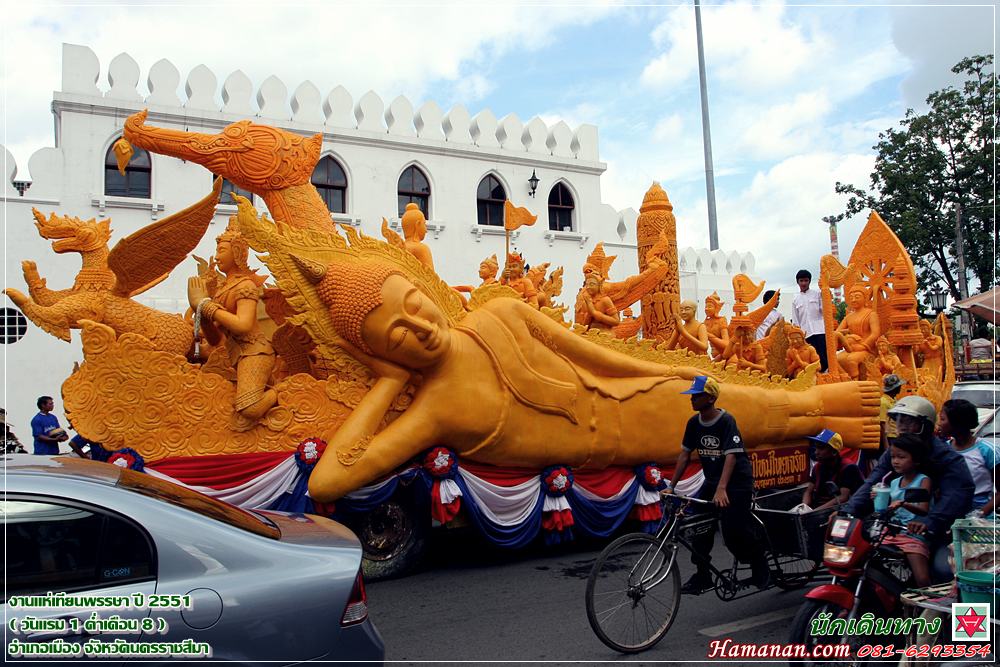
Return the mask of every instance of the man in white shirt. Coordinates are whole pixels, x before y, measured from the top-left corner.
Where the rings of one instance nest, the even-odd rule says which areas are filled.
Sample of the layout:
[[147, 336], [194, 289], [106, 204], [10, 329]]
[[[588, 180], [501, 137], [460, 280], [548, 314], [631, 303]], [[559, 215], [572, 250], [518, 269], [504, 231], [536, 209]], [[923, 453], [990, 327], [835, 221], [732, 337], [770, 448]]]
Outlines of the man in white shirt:
[[796, 281], [800, 291], [795, 297], [793, 303], [792, 322], [803, 330], [805, 334], [805, 341], [815, 349], [819, 357], [821, 365], [821, 372], [827, 371], [828, 365], [824, 322], [822, 312], [822, 303], [820, 291], [810, 288], [812, 275], [808, 270], [802, 269], [797, 272]]
[[[768, 335], [775, 324], [783, 318], [776, 308], [780, 300], [780, 294], [775, 303], [775, 308], [768, 313], [757, 329], [755, 335], [755, 340], [760, 340], [764, 338]], [[763, 301], [765, 304], [777, 293], [773, 290], [769, 290], [764, 293]]]

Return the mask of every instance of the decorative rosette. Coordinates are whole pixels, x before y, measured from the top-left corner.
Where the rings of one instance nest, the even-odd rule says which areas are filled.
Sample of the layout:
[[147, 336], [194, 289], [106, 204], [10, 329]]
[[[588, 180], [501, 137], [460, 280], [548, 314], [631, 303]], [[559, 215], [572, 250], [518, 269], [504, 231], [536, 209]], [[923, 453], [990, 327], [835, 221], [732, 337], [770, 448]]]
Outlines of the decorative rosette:
[[307, 476], [311, 473], [316, 464], [320, 459], [327, 446], [326, 442], [319, 438], [309, 438], [302, 441], [298, 446], [295, 453], [295, 459], [298, 466]]
[[454, 478], [457, 473], [457, 457], [453, 451], [445, 447], [438, 446], [432, 448], [425, 453], [422, 460], [422, 470], [432, 478], [430, 497], [432, 518], [442, 524], [448, 523], [456, 516], [460, 509], [462, 492]]
[[567, 499], [566, 495], [573, 486], [574, 480], [570, 467], [559, 465], [554, 465], [543, 470], [540, 475], [540, 479], [544, 492], [542, 526], [545, 531], [545, 544], [555, 544], [572, 540], [573, 536], [572, 528], [574, 521], [572, 510]]
[[663, 517], [659, 491], [666, 487], [666, 482], [661, 468], [655, 462], [650, 462], [635, 467], [635, 472], [639, 487], [633, 507], [628, 518], [640, 521], [643, 532], [655, 534]]
[[144, 471], [144, 459], [138, 452], [130, 448], [124, 448], [113, 452], [108, 456], [107, 463], [120, 467], [142, 472]]

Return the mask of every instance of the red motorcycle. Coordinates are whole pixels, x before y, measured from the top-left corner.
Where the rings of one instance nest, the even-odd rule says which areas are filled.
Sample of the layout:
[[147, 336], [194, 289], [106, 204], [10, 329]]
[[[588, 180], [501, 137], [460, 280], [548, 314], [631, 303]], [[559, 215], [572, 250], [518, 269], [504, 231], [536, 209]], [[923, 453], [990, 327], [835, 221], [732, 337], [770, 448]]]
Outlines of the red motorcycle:
[[[905, 554], [896, 547], [882, 544], [887, 536], [897, 534], [907, 526], [892, 521], [894, 510], [875, 513], [865, 519], [840, 514], [830, 522], [824, 547], [824, 565], [833, 576], [832, 582], [811, 589], [793, 621], [789, 642], [804, 645], [810, 649], [817, 644], [847, 644], [851, 646], [851, 656], [855, 655], [859, 646], [866, 644], [890, 644], [894, 639], [879, 620], [900, 616], [900, 594], [911, 586], [912, 575]], [[906, 503], [927, 502], [929, 493], [921, 488], [906, 491]], [[846, 664], [843, 658], [833, 663], [806, 660], [802, 665]], [[866, 660], [854, 660], [854, 665], [865, 664]]]

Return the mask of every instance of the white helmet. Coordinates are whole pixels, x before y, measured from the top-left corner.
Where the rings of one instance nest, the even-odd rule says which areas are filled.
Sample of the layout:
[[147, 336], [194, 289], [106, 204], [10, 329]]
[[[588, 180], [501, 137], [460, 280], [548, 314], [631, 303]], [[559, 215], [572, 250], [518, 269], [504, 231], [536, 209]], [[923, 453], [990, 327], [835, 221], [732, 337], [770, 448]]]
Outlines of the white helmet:
[[912, 395], [901, 398], [897, 402], [888, 412], [888, 416], [906, 415], [926, 420], [932, 424], [936, 424], [936, 410], [933, 404], [925, 398], [918, 396]]

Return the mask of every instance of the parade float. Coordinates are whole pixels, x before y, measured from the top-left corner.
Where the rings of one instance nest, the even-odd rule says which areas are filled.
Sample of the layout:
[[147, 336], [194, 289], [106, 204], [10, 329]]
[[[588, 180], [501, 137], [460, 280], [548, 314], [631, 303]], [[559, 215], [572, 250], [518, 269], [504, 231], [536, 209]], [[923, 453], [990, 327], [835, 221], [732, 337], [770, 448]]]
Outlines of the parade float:
[[[622, 282], [609, 281], [610, 258], [599, 243], [588, 258], [573, 310], [559, 304], [563, 271], [507, 251], [502, 272], [495, 255], [482, 261], [479, 286], [446, 284], [434, 270], [423, 217], [415, 207], [402, 217], [403, 239], [383, 224], [384, 241], [335, 224], [309, 179], [320, 154], [321, 140], [244, 120], [212, 135], [149, 126], [144, 111], [128, 118], [115, 152], [123, 169], [135, 147], [197, 163], [262, 198], [269, 212], [261, 215], [244, 197], [218, 240], [215, 257], [181, 265], [208, 229], [222, 184], [191, 206], [110, 245], [110, 222], [35, 212], [37, 229], [57, 253], [79, 253], [84, 263], [71, 289], [50, 290], [30, 260], [23, 264], [28, 296], [9, 288], [7, 294], [33, 324], [68, 342], [70, 329], [80, 329], [84, 361], [61, 386], [66, 413], [75, 431], [94, 443], [95, 458], [161, 476], [243, 507], [318, 512], [341, 518], [359, 532], [372, 575], [399, 573], [418, 557], [429, 524], [472, 524], [492, 544], [521, 547], [541, 535], [551, 543], [579, 534], [607, 536], [629, 518], [651, 529], [661, 519], [657, 493], [673, 465], [691, 409], [682, 392], [696, 375], [711, 374], [724, 388], [718, 404], [737, 417], [760, 487], [796, 484], [808, 473], [805, 437], [829, 427], [855, 450], [878, 448], [880, 378], [891, 371], [908, 379], [904, 393], [921, 393], [940, 405], [953, 384], [947, 319], [932, 326], [917, 317], [913, 265], [898, 240], [874, 212], [846, 266], [830, 256], [822, 258], [821, 280], [831, 371], [820, 375], [799, 330], [782, 322], [761, 342], [752, 335], [777, 300], [749, 309], [764, 287], [739, 274], [734, 280], [733, 318], [726, 322], [716, 295], [705, 301], [706, 322], [696, 321], [696, 303], [681, 301], [673, 208], [660, 185], [651, 186], [641, 207], [636, 274]], [[188, 282], [188, 315], [161, 313], [132, 299], [185, 265], [196, 270]], [[829, 289], [844, 287], [850, 310], [838, 325]], [[535, 218], [507, 203], [505, 228], [531, 224]], [[680, 491], [696, 491], [702, 476], [693, 470]], [[267, 274], [250, 269], [251, 251], [262, 261]], [[641, 301], [639, 317], [628, 309]]]

